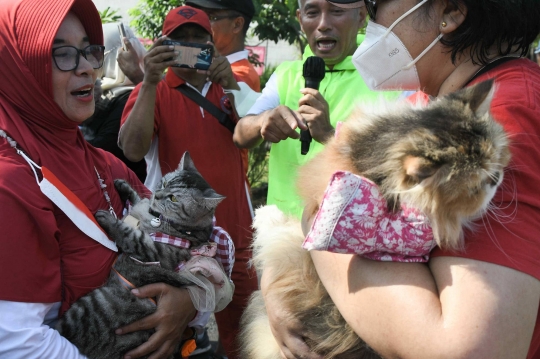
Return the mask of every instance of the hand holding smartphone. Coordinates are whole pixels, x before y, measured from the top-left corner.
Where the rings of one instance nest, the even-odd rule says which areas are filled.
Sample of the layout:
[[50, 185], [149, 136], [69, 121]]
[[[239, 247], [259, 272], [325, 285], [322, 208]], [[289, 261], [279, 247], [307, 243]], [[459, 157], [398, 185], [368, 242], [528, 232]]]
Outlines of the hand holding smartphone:
[[124, 38], [126, 38], [128, 37], [125, 30], [124, 26], [122, 22], [121, 21], [118, 25], [119, 32], [122, 46], [122, 49], [125, 51], [127, 51], [127, 48], [124, 42]]
[[208, 70], [213, 60], [213, 46], [208, 44], [204, 44], [174, 41], [170, 40], [163, 41], [163, 45], [174, 45], [174, 51], [178, 52], [178, 55], [174, 59], [177, 64], [172, 66], [178, 67], [204, 70]]

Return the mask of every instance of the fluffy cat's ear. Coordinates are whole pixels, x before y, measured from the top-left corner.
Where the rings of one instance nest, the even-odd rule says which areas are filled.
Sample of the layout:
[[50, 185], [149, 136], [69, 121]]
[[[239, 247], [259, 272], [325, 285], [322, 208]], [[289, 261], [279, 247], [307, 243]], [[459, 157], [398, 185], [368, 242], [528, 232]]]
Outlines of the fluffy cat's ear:
[[413, 179], [417, 183], [423, 182], [423, 180], [432, 176], [436, 173], [440, 166], [425, 158], [421, 157], [414, 156], [408, 155], [403, 161], [403, 166], [407, 175]]
[[491, 79], [480, 83], [466, 90], [469, 98], [469, 105], [471, 110], [480, 118], [489, 113], [491, 104], [494, 94], [496, 87], [494, 85], [494, 81], [495, 80]]
[[183, 171], [182, 170], [195, 172], [199, 173], [195, 166], [193, 161], [188, 151], [185, 151], [183, 155], [177, 170]]

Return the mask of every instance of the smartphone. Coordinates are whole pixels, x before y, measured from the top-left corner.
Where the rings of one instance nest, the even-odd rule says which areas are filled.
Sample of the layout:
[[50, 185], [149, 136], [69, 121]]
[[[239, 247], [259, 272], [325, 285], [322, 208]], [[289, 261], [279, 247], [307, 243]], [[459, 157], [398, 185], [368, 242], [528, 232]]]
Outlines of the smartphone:
[[121, 21], [118, 25], [118, 26], [120, 37], [121, 42], [123, 50], [126, 51], [127, 51], [127, 48], [124, 42], [124, 38], [126, 38], [128, 37], [125, 30], [124, 26], [122, 22]]
[[165, 40], [162, 45], [173, 45], [175, 51], [178, 51], [178, 54], [174, 60], [176, 60], [177, 64], [172, 66], [179, 67], [206, 70], [211, 66], [213, 55], [213, 46], [208, 44], [203, 44]]

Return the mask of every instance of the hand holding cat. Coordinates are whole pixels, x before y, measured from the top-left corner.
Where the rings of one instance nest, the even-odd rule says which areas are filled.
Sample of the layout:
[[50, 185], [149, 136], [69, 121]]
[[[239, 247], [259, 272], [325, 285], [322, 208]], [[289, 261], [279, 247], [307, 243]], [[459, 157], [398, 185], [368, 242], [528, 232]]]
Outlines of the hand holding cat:
[[307, 359], [323, 359], [324, 356], [311, 352], [304, 339], [306, 333], [303, 330], [303, 324], [288, 312], [283, 306], [279, 299], [274, 297], [267, 292], [267, 282], [271, 275], [271, 269], [267, 268], [263, 273], [261, 280], [261, 289], [264, 296], [265, 305], [267, 309], [268, 319], [272, 328], [272, 332], [281, 349], [281, 354], [283, 358], [290, 359], [300, 358]]
[[298, 112], [301, 116], [304, 122], [308, 125], [312, 138], [318, 142], [323, 143], [334, 135], [334, 129], [330, 123], [329, 108], [328, 104], [322, 95], [318, 90], [310, 88], [304, 88], [299, 91], [304, 95], [301, 99], [300, 97]]
[[194, 316], [196, 311], [187, 290], [173, 287], [162, 283], [157, 283], [144, 286], [133, 290], [133, 294], [140, 298], [145, 298], [158, 297], [158, 306], [156, 312], [142, 319], [117, 330], [117, 334], [127, 334], [135, 331], [155, 328], [156, 332], [151, 336], [147, 342], [135, 349], [127, 353], [124, 358], [138, 358], [153, 353], [148, 359], [161, 359], [170, 357], [177, 345], [182, 340], [182, 335], [187, 325]]
[[260, 135], [265, 140], [273, 143], [277, 143], [288, 138], [298, 139], [300, 136], [298, 132], [296, 132], [296, 127], [306, 131], [307, 127], [300, 115], [300, 114], [283, 105], [277, 107], [264, 113], [264, 116], [261, 116], [260, 121]]

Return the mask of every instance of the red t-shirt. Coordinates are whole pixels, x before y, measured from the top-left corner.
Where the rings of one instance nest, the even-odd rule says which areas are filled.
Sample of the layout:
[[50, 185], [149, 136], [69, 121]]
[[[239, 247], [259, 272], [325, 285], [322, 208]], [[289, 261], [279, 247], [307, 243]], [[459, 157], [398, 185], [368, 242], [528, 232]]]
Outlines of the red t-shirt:
[[[11, 148], [4, 139], [0, 139], [0, 218], [0, 227], [2, 231], [0, 238], [0, 272], [10, 274], [0, 276], [0, 299], [19, 302], [52, 303], [62, 301], [61, 312], [65, 311], [76, 300], [90, 291], [102, 285], [109, 276], [111, 266], [116, 257], [116, 253], [106, 248], [81, 232], [67, 216], [60, 210], [41, 192], [28, 163]], [[87, 178], [81, 180], [75, 185], [71, 184], [72, 190], [76, 195], [93, 194], [96, 206], [88, 209], [93, 213], [100, 209], [108, 210], [108, 204], [105, 199], [94, 169], [94, 164], [105, 181], [112, 204], [117, 214], [121, 216], [123, 208], [120, 198], [114, 188], [113, 179], [122, 178], [133, 184], [135, 189], [143, 194], [148, 192], [134, 174], [118, 159], [108, 152], [96, 149], [90, 149], [92, 162], [87, 164]]]
[[[231, 235], [237, 250], [245, 250], [249, 246], [251, 235], [251, 216], [245, 186], [245, 177], [239, 149], [233, 144], [231, 132], [219, 123], [217, 119], [204, 110], [204, 116], [197, 104], [182, 94], [175, 88], [185, 82], [169, 70], [164, 80], [159, 83], [156, 90], [156, 99], [154, 113], [154, 136], [158, 136], [159, 144], [159, 159], [162, 175], [176, 169], [184, 152], [189, 151], [196, 167], [204, 178], [217, 193], [226, 196], [225, 200], [218, 205], [216, 212], [217, 225], [221, 226]], [[231, 112], [231, 118], [235, 123], [237, 119], [231, 109], [230, 104], [221, 86], [212, 83], [205, 97], [222, 110]], [[122, 119], [123, 126], [135, 103], [141, 87], [140, 83], [133, 91], [125, 107]]]
[[[467, 232], [465, 238], [466, 250], [460, 253], [451, 253], [436, 249], [432, 252], [432, 256], [455, 256], [473, 259], [505, 266], [530, 275], [540, 280], [540, 238], [539, 234], [540, 216], [540, 197], [539, 193], [540, 175], [540, 69], [538, 65], [528, 60], [520, 59], [503, 63], [475, 79], [471, 85], [494, 77], [497, 89], [491, 105], [491, 113], [497, 121], [502, 124], [510, 137], [512, 159], [505, 171], [504, 181], [492, 201], [496, 208], [495, 212], [485, 216], [474, 232]], [[538, 358], [540, 354], [540, 319], [537, 315], [537, 321], [530, 348], [528, 358]]]

